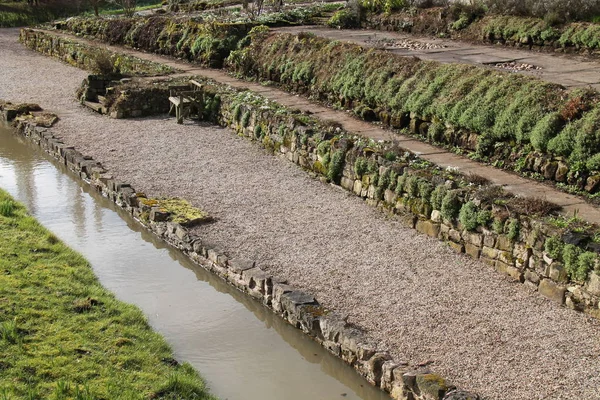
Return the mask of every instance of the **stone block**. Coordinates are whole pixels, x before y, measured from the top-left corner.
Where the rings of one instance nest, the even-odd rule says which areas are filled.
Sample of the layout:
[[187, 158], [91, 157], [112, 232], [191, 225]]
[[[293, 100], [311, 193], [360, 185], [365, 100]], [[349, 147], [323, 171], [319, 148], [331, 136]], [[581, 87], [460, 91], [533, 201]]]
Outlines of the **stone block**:
[[387, 189], [386, 189], [384, 193], [384, 201], [389, 204], [394, 206], [397, 200], [397, 196], [395, 192], [391, 190]]
[[167, 221], [170, 215], [170, 213], [161, 209], [162, 208], [156, 207], [152, 207], [150, 211], [149, 216], [150, 221], [157, 222], [163, 222]]
[[512, 251], [513, 247], [513, 245], [512, 241], [508, 239], [505, 235], [498, 235], [497, 239], [496, 248], [500, 250], [513, 252]]
[[597, 273], [593, 272], [589, 275], [589, 280], [585, 286], [585, 290], [589, 292], [591, 294], [595, 296], [600, 296], [600, 277]]
[[416, 384], [418, 391], [422, 400], [437, 400], [442, 399], [448, 389], [448, 385], [444, 379], [438, 375], [429, 373], [430, 374], [418, 374], [416, 377]]
[[452, 241], [448, 241], [446, 242], [455, 252], [459, 253], [463, 253], [464, 251], [464, 245], [461, 243], [456, 243]]
[[480, 248], [483, 244], [483, 235], [478, 233], [474, 233], [466, 231], [464, 231], [462, 236], [463, 236], [464, 241], [473, 245]]
[[462, 241], [462, 238], [460, 232], [454, 229], [450, 229], [448, 233], [448, 236], [449, 240], [453, 240], [452, 241], [457, 243]]
[[564, 304], [565, 294], [565, 286], [559, 285], [553, 281], [549, 279], [544, 279], [539, 283], [538, 291], [544, 296], [551, 300], [556, 302], [560, 304]]
[[383, 369], [383, 364], [391, 359], [390, 355], [382, 352], [383, 353], [376, 353], [365, 363], [366, 371], [365, 377], [367, 381], [376, 386], [380, 386], [382, 381]]
[[540, 279], [539, 275], [535, 272], [531, 270], [526, 270], [524, 274], [524, 279], [535, 284], [539, 284], [540, 280]]
[[353, 191], [354, 186], [354, 182], [353, 180], [346, 177], [342, 177], [340, 182], [340, 186], [349, 191]]
[[440, 230], [440, 225], [428, 220], [422, 220], [418, 219], [416, 223], [416, 227], [415, 227], [418, 232], [426, 234], [431, 237], [437, 238], [439, 234]]
[[433, 210], [430, 217], [432, 221], [438, 223], [442, 222], [442, 218], [441, 213], [439, 210]]
[[478, 259], [480, 256], [481, 251], [479, 247], [472, 245], [474, 244], [466, 243], [465, 246], [465, 252], [470, 256], [476, 259]]
[[556, 282], [562, 283], [568, 281], [568, 276], [567, 272], [562, 264], [558, 262], [553, 262], [547, 266], [546, 271], [546, 275], [551, 279]]
[[514, 262], [513, 257], [511, 252], [505, 251], [499, 251], [498, 254], [498, 260], [502, 261], [504, 263], [511, 265], [513, 265]]
[[498, 250], [495, 249], [490, 247], [484, 246], [482, 249], [481, 255], [489, 259], [496, 259], [498, 256]]
[[508, 276], [517, 281], [522, 281], [523, 277], [523, 275], [521, 271], [515, 267], [511, 265], [505, 263], [501, 261], [497, 260], [495, 265], [495, 269], [499, 272]]
[[362, 182], [359, 180], [355, 180], [354, 183], [353, 187], [353, 191], [357, 196], [361, 196], [362, 192]]
[[229, 269], [233, 272], [238, 274], [242, 274], [243, 272], [244, 271], [249, 270], [255, 267], [255, 262], [251, 260], [244, 259], [238, 258], [233, 259], [229, 260], [228, 265]]

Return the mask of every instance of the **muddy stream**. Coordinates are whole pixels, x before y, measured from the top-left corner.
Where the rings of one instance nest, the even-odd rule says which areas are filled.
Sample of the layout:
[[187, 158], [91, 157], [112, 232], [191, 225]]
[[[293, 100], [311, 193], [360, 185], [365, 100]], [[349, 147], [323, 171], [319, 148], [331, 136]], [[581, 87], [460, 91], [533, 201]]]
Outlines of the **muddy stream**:
[[132, 218], [109, 201], [83, 184], [63, 166], [52, 160], [35, 145], [18, 136], [5, 126], [0, 124], [0, 186], [25, 205], [41, 223], [89, 260], [102, 284], [122, 300], [137, 305], [147, 316], [153, 328], [166, 337], [179, 361], [189, 361], [205, 378], [213, 393], [224, 400], [283, 399], [287, 400], [348, 399], [382, 400], [390, 398], [364, 381], [349, 367], [257, 302], [227, 285], [221, 280], [192, 263], [179, 252], [160, 241], [138, 225]]

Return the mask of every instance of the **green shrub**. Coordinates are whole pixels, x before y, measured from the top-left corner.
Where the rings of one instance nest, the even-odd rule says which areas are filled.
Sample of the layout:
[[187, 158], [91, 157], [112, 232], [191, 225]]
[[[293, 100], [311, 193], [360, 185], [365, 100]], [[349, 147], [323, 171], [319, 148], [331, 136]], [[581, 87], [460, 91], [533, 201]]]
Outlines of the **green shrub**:
[[579, 257], [581, 250], [576, 246], [571, 244], [567, 244], [563, 247], [562, 258], [565, 269], [568, 274], [571, 278], [575, 277], [577, 273], [577, 269], [579, 268]]
[[561, 258], [564, 245], [563, 241], [559, 237], [555, 236], [550, 236], [552, 237], [547, 238], [544, 244], [544, 248], [545, 252], [549, 255], [549, 257], [555, 260], [560, 260]]
[[413, 175], [409, 175], [407, 179], [406, 180], [404, 191], [412, 198], [414, 198], [418, 197], [419, 193], [419, 179], [417, 176]]
[[354, 168], [355, 175], [358, 177], [362, 176], [367, 172], [368, 166], [368, 162], [366, 158], [362, 157], [358, 157], [355, 161]]
[[424, 179], [423, 179], [418, 182], [418, 189], [419, 197], [425, 202], [429, 202], [434, 188], [433, 184]]
[[405, 171], [402, 175], [398, 177], [396, 187], [394, 192], [398, 195], [402, 195], [405, 191], [406, 182], [409, 176], [407, 172]]
[[477, 215], [477, 221], [478, 225], [485, 227], [489, 225], [493, 218], [492, 216], [492, 212], [488, 210], [480, 210]]
[[263, 127], [260, 125], [256, 125], [254, 129], [254, 137], [258, 139], [259, 139], [263, 136], [264, 132], [263, 131]]
[[493, 222], [492, 223], [492, 229], [496, 234], [500, 234], [504, 233], [504, 228], [505, 222], [498, 218], [494, 218]]
[[328, 167], [327, 178], [334, 183], [339, 184], [340, 180], [342, 174], [345, 161], [345, 151], [340, 149], [334, 152]]
[[457, 191], [452, 190], [447, 192], [442, 201], [441, 208], [440, 212], [444, 219], [451, 221], [455, 219], [459, 212], [461, 203]]
[[377, 200], [381, 199], [383, 196], [384, 191], [385, 191], [390, 184], [391, 176], [390, 178], [391, 171], [387, 169], [384, 173], [379, 176], [377, 181], [376, 184], [376, 189], [375, 196]]
[[433, 191], [431, 195], [430, 202], [431, 205], [434, 210], [440, 210], [442, 205], [442, 202], [447, 193], [447, 188], [443, 185], [438, 185]]
[[242, 118], [241, 123], [244, 128], [248, 127], [250, 121], [251, 113], [250, 111], [246, 111], [243, 115]]
[[234, 121], [238, 122], [240, 120], [241, 114], [241, 106], [240, 104], [236, 104], [233, 110], [232, 114]]
[[536, 124], [531, 133], [530, 141], [534, 148], [539, 151], [544, 152], [547, 150], [548, 143], [558, 131], [562, 122], [561, 117], [559, 113], [551, 113], [546, 116]]
[[477, 207], [473, 202], [469, 201], [462, 206], [459, 213], [459, 220], [465, 229], [472, 231], [476, 229], [479, 225], [478, 220], [478, 211]]
[[583, 281], [587, 280], [588, 273], [593, 270], [597, 259], [597, 254], [592, 252], [583, 252], [578, 259], [578, 265], [577, 269], [575, 273], [575, 279], [579, 281]]
[[513, 218], [509, 221], [507, 229], [507, 238], [512, 241], [514, 241], [518, 239], [520, 232], [520, 223], [518, 219]]
[[358, 15], [350, 10], [346, 9], [337, 11], [328, 21], [327, 25], [334, 28], [342, 29], [346, 29], [360, 27], [360, 21]]

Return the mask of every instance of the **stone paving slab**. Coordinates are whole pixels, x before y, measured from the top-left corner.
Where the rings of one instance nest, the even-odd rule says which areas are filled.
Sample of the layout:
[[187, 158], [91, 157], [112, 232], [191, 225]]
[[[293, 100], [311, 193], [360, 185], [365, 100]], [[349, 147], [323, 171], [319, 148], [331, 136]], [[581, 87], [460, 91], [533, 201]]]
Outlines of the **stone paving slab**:
[[517, 195], [528, 197], [543, 198], [563, 207], [562, 213], [567, 216], [572, 216], [576, 213], [581, 218], [589, 222], [600, 224], [600, 208], [587, 203], [582, 198], [565, 193], [545, 184], [540, 183], [494, 167], [476, 162], [464, 157], [404, 135], [393, 132], [380, 126], [357, 119], [347, 112], [334, 110], [311, 102], [306, 98], [291, 94], [277, 88], [265, 86], [258, 83], [241, 80], [232, 77], [222, 70], [217, 70], [199, 67], [183, 61], [174, 60], [166, 56], [141, 52], [121, 46], [108, 46], [104, 43], [97, 42], [54, 31], [46, 31], [72, 40], [101, 45], [111, 50], [135, 56], [147, 60], [167, 64], [182, 71], [179, 75], [201, 75], [240, 88], [244, 88], [261, 93], [264, 97], [289, 107], [316, 114], [323, 119], [337, 121], [348, 132], [359, 134], [377, 140], [396, 140], [402, 148], [420, 155], [424, 159], [438, 165], [443, 168], [456, 168], [459, 172], [472, 173], [483, 177], [495, 184], [500, 185]]

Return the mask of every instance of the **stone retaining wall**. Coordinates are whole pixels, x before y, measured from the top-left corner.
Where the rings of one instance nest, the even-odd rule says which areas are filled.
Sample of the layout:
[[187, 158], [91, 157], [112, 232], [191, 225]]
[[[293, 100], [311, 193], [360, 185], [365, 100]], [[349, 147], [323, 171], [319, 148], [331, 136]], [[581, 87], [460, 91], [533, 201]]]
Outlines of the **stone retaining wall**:
[[115, 75], [136, 76], [155, 76], [171, 74], [176, 71], [172, 68], [162, 64], [140, 59], [136, 57], [115, 53], [102, 48], [87, 45], [43, 32], [29, 29], [21, 29], [19, 38], [20, 42], [29, 48], [49, 56], [55, 57], [76, 67], [93, 71], [99, 68], [111, 69]]
[[[290, 285], [285, 280], [269, 275], [251, 260], [241, 259], [231, 259], [220, 249], [192, 234], [182, 225], [169, 221], [170, 215], [159, 208], [145, 205], [145, 196], [130, 185], [115, 178], [98, 162], [80, 153], [75, 149], [54, 136], [51, 129], [39, 127], [27, 119], [17, 119], [15, 123], [18, 132], [27, 137], [75, 173], [83, 180], [128, 212], [141, 224], [163, 240], [180, 250], [197, 264], [212, 272], [258, 301], [321, 344], [332, 353], [350, 365], [369, 382], [390, 394], [394, 399], [429, 400], [478, 400], [478, 395], [457, 389], [442, 378], [425, 368], [415, 369], [406, 364], [394, 361], [387, 351], [377, 348], [362, 330], [345, 322], [342, 316], [328, 310], [319, 304], [313, 296]], [[0, 114], [6, 119], [6, 113]]]
[[[218, 98], [219, 107], [204, 107], [217, 112], [210, 118], [252, 140], [260, 141], [267, 150], [298, 165], [323, 179], [337, 184], [384, 211], [396, 215], [409, 227], [446, 242], [456, 251], [481, 260], [498, 271], [551, 299], [572, 309], [600, 318], [600, 281], [598, 255], [600, 244], [593, 240], [593, 227], [573, 226], [556, 216], [535, 217], [534, 205], [521, 206], [523, 200], [501, 192], [491, 199], [485, 199], [487, 191], [495, 190], [491, 186], [469, 182], [477, 178], [461, 176], [454, 171], [445, 171], [422, 160], [393, 143], [375, 143], [342, 131], [339, 127], [321, 122], [311, 117], [291, 112], [250, 92], [237, 92], [226, 86], [207, 82], [205, 89], [205, 99]], [[466, 229], [458, 213], [467, 215], [469, 207], [490, 214], [487, 223], [478, 223]], [[435, 189], [443, 186], [444, 200], [436, 203], [422, 191], [432, 194]], [[455, 202], [453, 218], [448, 218], [443, 204], [446, 200]], [[369, 165], [368, 170], [358, 171], [357, 163], [364, 162]], [[404, 189], [398, 190], [398, 182], [402, 179], [407, 182]]]

